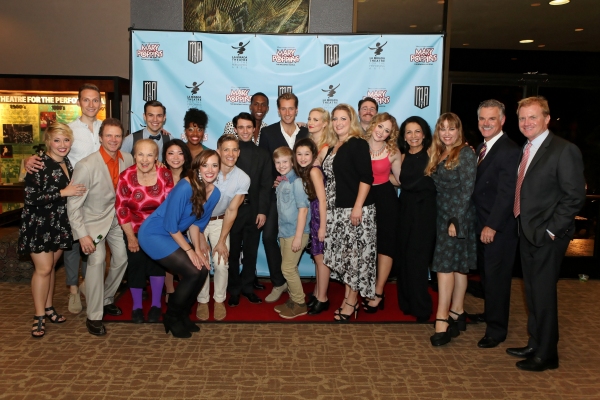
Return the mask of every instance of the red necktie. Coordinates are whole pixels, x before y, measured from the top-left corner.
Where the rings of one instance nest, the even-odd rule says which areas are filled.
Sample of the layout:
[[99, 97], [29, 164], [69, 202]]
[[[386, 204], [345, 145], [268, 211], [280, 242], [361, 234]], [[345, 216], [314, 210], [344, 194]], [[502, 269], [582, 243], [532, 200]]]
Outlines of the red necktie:
[[478, 158], [478, 162], [477, 164], [479, 167], [479, 165], [485, 157], [487, 148], [487, 143], [486, 145], [485, 141], [481, 149], [480, 150]]
[[525, 147], [523, 155], [519, 166], [518, 177], [516, 187], [514, 206], [513, 210], [515, 218], [520, 215], [520, 193], [525, 174], [525, 172], [530, 152], [531, 143], [529, 141]]

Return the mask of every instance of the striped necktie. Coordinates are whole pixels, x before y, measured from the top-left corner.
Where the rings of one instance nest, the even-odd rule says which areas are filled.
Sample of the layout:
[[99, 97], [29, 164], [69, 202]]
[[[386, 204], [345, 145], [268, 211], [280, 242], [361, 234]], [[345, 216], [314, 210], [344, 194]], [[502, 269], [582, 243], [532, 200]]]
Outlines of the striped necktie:
[[514, 208], [513, 207], [514, 216], [517, 217], [520, 215], [520, 193], [525, 174], [525, 172], [530, 152], [531, 143], [529, 141], [525, 147], [524, 151], [519, 167], [518, 176], [515, 195]]
[[478, 162], [477, 164], [479, 167], [479, 165], [485, 157], [487, 148], [487, 145], [484, 141], [484, 143], [480, 150], [478, 158]]

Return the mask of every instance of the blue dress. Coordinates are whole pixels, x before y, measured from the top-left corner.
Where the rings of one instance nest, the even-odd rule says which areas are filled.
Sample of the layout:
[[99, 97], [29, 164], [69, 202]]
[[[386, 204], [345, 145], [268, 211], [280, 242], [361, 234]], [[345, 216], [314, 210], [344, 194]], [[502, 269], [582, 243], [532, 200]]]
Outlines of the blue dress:
[[204, 212], [199, 220], [192, 212], [192, 205], [190, 201], [192, 194], [192, 187], [187, 180], [181, 179], [165, 200], [144, 222], [138, 231], [138, 239], [141, 247], [148, 256], [155, 260], [159, 260], [170, 255], [180, 247], [173, 239], [170, 233], [184, 232], [193, 224], [199, 227], [201, 232], [205, 230], [212, 213], [220, 198], [220, 191], [216, 186], [204, 205]]

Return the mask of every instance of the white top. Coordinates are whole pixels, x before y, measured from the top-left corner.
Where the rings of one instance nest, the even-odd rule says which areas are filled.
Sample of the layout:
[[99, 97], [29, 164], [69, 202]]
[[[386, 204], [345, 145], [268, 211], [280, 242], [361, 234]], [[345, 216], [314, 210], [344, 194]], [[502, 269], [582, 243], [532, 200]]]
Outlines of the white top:
[[492, 147], [503, 134], [503, 133], [501, 130], [499, 133], [488, 141], [484, 140], [484, 141], [486, 145], [486, 151], [485, 156], [481, 159], [483, 160], [489, 153]]
[[99, 150], [100, 146], [99, 136], [99, 132], [102, 121], [96, 119], [93, 123], [93, 132], [90, 131], [87, 124], [83, 123], [79, 118], [78, 118], [67, 125], [72, 129], [74, 138], [72, 146], [68, 156], [69, 160], [74, 168], [78, 161]]
[[236, 166], [234, 166], [232, 170], [226, 175], [226, 179], [224, 179], [222, 171], [219, 171], [218, 177], [214, 184], [219, 190], [221, 192], [221, 196], [211, 215], [213, 217], [220, 216], [224, 214], [233, 198], [239, 194], [247, 194], [250, 184], [250, 178], [246, 173]]
[[293, 149], [296, 139], [297, 135], [300, 131], [300, 127], [296, 124], [295, 125], [295, 130], [293, 134], [291, 136], [286, 133], [283, 126], [281, 122], [280, 121], [281, 132], [287, 143], [291, 150], [292, 149]]

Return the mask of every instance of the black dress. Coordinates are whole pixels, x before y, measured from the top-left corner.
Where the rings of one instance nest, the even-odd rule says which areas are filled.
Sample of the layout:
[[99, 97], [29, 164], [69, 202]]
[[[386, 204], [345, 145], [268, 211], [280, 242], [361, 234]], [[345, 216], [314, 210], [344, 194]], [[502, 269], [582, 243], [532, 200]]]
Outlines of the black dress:
[[395, 259], [395, 263], [398, 269], [398, 304], [404, 314], [411, 315], [421, 319], [428, 319], [432, 312], [432, 300], [428, 290], [428, 273], [434, 250], [436, 234], [436, 189], [432, 178], [423, 174], [429, 159], [425, 148], [414, 154], [406, 153], [402, 165], [400, 177], [401, 187], [401, 193], [399, 198], [398, 229], [398, 252]]
[[67, 157], [63, 158], [70, 176], [65, 174], [60, 164], [44, 153], [41, 157], [45, 167], [35, 173], [27, 173], [25, 180], [25, 202], [21, 218], [20, 234], [18, 244], [18, 253], [25, 254], [54, 251], [71, 248], [73, 240], [67, 213], [67, 198], [60, 195], [60, 191], [69, 184], [73, 169]]

